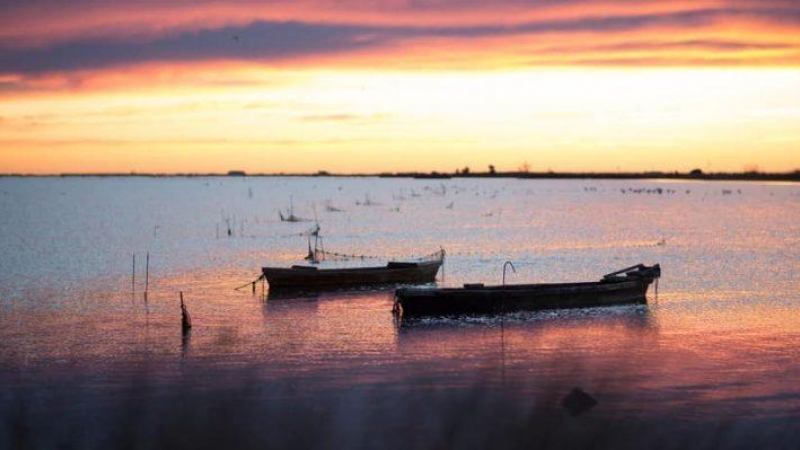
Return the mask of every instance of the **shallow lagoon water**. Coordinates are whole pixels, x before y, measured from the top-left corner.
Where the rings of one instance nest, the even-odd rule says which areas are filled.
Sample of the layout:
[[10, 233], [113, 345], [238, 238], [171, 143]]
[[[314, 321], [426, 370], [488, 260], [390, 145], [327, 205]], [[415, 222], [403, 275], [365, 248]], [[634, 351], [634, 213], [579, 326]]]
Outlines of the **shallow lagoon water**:
[[[547, 448], [603, 447], [658, 448], [794, 448], [800, 433], [799, 297], [795, 269], [800, 258], [800, 186], [791, 184], [579, 180], [312, 178], [0, 178], [0, 448], [370, 448], [374, 447]], [[509, 282], [593, 280], [613, 270], [637, 263], [662, 263], [663, 273], [657, 297], [651, 287], [648, 306], [520, 313], [498, 318], [429, 319], [403, 324], [391, 315], [392, 290], [343, 292], [280, 298], [235, 288], [257, 278], [260, 266], [301, 264], [312, 222], [282, 223], [277, 215], [292, 204], [296, 215], [319, 221], [327, 251], [378, 257], [363, 264], [448, 250], [442, 285], [456, 286], [466, 282], [500, 283], [504, 261], [512, 261], [518, 272], [506, 274]], [[576, 385], [598, 399], [598, 405], [576, 418], [560, 407], [561, 400]], [[183, 291], [195, 323], [190, 335], [181, 337], [178, 292]], [[150, 253], [149, 295], [143, 300], [145, 254]], [[131, 286], [132, 254], [137, 253], [136, 280]], [[345, 211], [328, 212], [326, 203]]]

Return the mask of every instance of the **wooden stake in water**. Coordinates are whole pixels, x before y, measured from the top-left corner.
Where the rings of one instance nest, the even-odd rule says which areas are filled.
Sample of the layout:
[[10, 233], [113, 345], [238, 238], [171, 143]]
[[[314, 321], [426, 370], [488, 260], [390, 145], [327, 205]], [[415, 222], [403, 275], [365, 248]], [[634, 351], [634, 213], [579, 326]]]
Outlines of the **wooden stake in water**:
[[185, 304], [182, 291], [180, 291], [180, 304], [182, 315], [182, 331], [184, 335], [191, 329], [192, 325], [190, 316], [187, 308]]

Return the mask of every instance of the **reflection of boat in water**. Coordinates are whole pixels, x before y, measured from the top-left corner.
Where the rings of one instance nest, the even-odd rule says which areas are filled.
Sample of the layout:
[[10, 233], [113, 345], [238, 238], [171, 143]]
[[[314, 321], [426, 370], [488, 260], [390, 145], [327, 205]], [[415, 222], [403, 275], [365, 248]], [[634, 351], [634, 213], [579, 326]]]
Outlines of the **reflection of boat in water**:
[[322, 303], [329, 302], [334, 303], [344, 300], [349, 300], [369, 298], [380, 298], [382, 303], [392, 299], [396, 285], [388, 284], [386, 285], [369, 285], [361, 287], [352, 288], [330, 289], [310, 289], [306, 290], [290, 289], [280, 289], [268, 291], [264, 299], [274, 303], [288, 303], [292, 304], [305, 303]]
[[599, 282], [525, 284], [490, 286], [479, 284], [466, 284], [461, 288], [401, 288], [396, 291], [396, 307], [402, 313], [403, 317], [481, 314], [494, 314], [515, 311], [566, 308], [580, 308], [635, 303], [646, 303], [646, 291], [650, 284], [660, 277], [660, 265], [649, 266], [641, 264], [606, 274]]
[[369, 285], [413, 283], [427, 283], [434, 282], [437, 273], [443, 263], [445, 254], [443, 249], [425, 259], [410, 261], [390, 261], [384, 266], [337, 268], [320, 268], [313, 266], [300, 266], [296, 265], [289, 268], [269, 267], [263, 267], [262, 272], [268, 283], [271, 291], [278, 289], [311, 290], [320, 289], [331, 289]]

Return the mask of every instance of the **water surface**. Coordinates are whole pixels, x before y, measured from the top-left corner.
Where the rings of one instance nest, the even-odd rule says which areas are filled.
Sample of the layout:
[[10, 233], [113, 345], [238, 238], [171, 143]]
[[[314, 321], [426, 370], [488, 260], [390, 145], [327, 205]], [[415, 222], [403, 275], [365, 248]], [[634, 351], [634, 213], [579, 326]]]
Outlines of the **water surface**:
[[[375, 447], [550, 448], [598, 447], [663, 448], [793, 448], [800, 435], [799, 284], [794, 273], [800, 254], [800, 186], [787, 184], [575, 180], [319, 178], [0, 178], [0, 448], [371, 448]], [[301, 264], [313, 222], [282, 223], [277, 213], [292, 204], [296, 215], [319, 221], [326, 250], [369, 257], [348, 264], [372, 264], [446, 249], [448, 256], [439, 284], [456, 286], [466, 282], [500, 283], [504, 261], [512, 261], [518, 272], [506, 274], [510, 282], [593, 280], [627, 265], [661, 263], [663, 270], [657, 298], [651, 288], [648, 305], [514, 314], [502, 318], [428, 319], [408, 324], [391, 315], [392, 290], [329, 293], [290, 298], [270, 298], [267, 290], [233, 289], [257, 278], [260, 266]], [[598, 406], [574, 418], [559, 403], [576, 385], [598, 399]], [[181, 336], [178, 291], [183, 291], [195, 325], [189, 336]], [[146, 254], [149, 258], [148, 298], [144, 299]]]

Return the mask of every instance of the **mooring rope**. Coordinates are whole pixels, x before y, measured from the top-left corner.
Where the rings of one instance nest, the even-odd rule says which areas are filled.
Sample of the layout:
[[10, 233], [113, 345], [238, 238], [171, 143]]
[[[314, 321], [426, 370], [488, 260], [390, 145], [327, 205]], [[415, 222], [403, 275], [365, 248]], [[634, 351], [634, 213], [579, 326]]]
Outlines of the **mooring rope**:
[[234, 289], [236, 291], [240, 290], [245, 287], [252, 286], [254, 290], [255, 284], [263, 279], [264, 279], [265, 275], [261, 274], [258, 278], [251, 282], [249, 282], [245, 284]]

